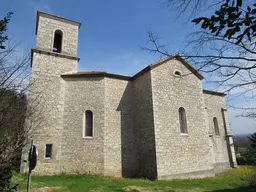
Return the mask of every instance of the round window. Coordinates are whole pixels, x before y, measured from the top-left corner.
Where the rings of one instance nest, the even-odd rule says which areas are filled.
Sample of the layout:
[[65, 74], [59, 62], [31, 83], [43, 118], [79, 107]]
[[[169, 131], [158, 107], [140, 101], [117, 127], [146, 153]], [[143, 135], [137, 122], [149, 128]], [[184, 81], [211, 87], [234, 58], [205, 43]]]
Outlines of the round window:
[[181, 76], [181, 72], [177, 70], [175, 72], [174, 70], [174, 75], [177, 76]]

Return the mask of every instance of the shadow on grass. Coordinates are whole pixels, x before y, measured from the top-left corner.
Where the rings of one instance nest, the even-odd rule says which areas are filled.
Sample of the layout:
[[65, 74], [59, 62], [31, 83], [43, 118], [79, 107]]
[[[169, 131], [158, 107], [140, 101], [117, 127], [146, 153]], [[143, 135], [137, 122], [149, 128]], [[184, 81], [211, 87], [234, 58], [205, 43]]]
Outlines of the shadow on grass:
[[256, 192], [256, 186], [251, 187], [249, 186], [245, 187], [241, 187], [233, 189], [223, 189], [211, 191], [207, 191], [210, 192]]

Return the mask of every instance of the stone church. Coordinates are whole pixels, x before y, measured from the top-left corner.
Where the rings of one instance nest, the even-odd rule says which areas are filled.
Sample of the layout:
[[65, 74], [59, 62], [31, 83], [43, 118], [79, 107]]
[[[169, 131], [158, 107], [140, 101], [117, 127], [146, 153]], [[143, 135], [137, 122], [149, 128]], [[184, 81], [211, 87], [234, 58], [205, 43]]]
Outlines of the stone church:
[[[133, 76], [127, 76], [97, 71], [77, 72], [78, 64], [80, 59], [77, 54], [78, 42], [78, 34], [81, 23], [57, 16], [38, 11], [36, 26], [36, 46], [31, 53], [31, 63], [32, 73], [30, 81], [32, 82], [30, 99], [36, 97], [40, 98], [37, 108], [42, 121], [34, 127], [33, 138], [38, 150], [38, 163], [34, 173], [39, 174], [76, 173], [86, 173], [99, 174], [120, 177], [143, 177], [151, 179], [180, 178], [211, 177], [229, 167], [236, 167], [235, 155], [232, 136], [230, 131], [224, 93], [202, 89], [203, 76], [189, 64], [177, 54], [171, 56], [149, 65]], [[20, 171], [26, 171], [25, 162]]]

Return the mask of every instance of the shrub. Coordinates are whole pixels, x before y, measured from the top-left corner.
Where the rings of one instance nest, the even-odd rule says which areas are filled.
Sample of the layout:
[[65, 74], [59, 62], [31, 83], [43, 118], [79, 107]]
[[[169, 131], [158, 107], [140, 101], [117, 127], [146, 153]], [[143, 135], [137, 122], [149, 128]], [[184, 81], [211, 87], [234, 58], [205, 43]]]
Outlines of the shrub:
[[247, 163], [246, 159], [243, 157], [237, 157], [236, 160], [238, 165], [246, 165]]
[[250, 174], [249, 174], [247, 179], [249, 186], [254, 187], [256, 187], [256, 173], [252, 173]]
[[244, 181], [246, 181], [250, 187], [255, 187], [256, 189], [256, 173], [255, 168], [256, 170], [255, 166], [254, 168], [247, 170], [243, 177]]

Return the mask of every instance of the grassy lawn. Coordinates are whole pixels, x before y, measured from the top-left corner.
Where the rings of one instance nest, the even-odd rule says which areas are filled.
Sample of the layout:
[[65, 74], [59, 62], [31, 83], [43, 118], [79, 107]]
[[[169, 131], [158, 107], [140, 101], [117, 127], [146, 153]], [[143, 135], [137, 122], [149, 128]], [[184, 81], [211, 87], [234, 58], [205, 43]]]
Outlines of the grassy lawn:
[[[175, 180], [168, 180], [154, 181], [154, 182], [144, 179], [136, 179], [116, 178], [100, 176], [90, 175], [71, 175], [41, 176], [32, 176], [32, 192], [85, 192], [87, 191], [94, 192], [156, 192], [204, 192], [208, 191], [225, 192], [256, 192], [256, 186], [252, 187], [248, 186], [248, 179], [254, 176], [254, 180], [256, 183], [256, 167], [242, 167], [240, 168], [227, 170], [226, 172], [220, 174], [213, 178], [197, 179]], [[13, 178], [13, 183], [19, 183], [19, 187], [21, 191], [26, 191], [26, 175], [15, 174]]]

